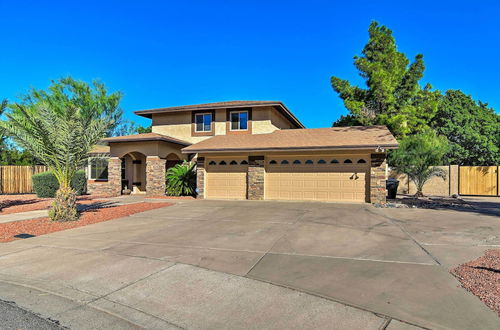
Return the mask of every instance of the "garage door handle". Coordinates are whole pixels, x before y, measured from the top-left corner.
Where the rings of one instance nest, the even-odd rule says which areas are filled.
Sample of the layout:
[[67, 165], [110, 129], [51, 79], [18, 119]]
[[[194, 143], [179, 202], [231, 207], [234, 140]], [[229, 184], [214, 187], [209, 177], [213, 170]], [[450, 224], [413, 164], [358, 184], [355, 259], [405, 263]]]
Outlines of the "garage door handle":
[[354, 173], [350, 178], [352, 181], [352, 179], [357, 180], [359, 178], [357, 174], [358, 173]]

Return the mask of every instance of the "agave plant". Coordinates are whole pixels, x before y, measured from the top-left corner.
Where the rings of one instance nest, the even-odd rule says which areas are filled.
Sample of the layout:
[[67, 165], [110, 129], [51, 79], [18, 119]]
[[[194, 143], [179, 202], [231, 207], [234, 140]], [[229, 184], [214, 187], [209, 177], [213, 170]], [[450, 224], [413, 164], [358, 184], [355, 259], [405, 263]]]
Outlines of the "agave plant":
[[195, 165], [187, 162], [183, 162], [185, 163], [175, 165], [167, 170], [166, 175], [166, 194], [170, 196], [194, 196], [196, 187], [196, 173], [194, 170]]
[[85, 83], [68, 78], [64, 78], [59, 81], [53, 83], [48, 92], [34, 90], [25, 98], [24, 102], [12, 104], [9, 111], [5, 114], [6, 120], [0, 122], [0, 128], [20, 146], [27, 150], [37, 159], [49, 168], [54, 174], [59, 184], [59, 189], [56, 193], [55, 200], [48, 214], [52, 220], [61, 221], [78, 220], [78, 214], [76, 204], [76, 192], [71, 188], [70, 184], [77, 170], [81, 168], [86, 162], [90, 151], [116, 124], [116, 119], [121, 113], [118, 104], [121, 97], [120, 93], [107, 94], [104, 84], [94, 83], [95, 90]]

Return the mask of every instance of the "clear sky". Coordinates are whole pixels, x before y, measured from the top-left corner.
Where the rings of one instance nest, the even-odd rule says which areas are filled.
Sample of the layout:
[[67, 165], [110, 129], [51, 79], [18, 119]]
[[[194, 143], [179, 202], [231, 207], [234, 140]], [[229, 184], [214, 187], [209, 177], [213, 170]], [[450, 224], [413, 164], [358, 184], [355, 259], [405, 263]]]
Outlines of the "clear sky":
[[476, 1], [386, 1], [382, 0], [360, 1], [279, 1], [272, 0], [182, 1], [32, 1], [0, 0], [0, 97], [12, 100], [30, 87], [46, 88], [51, 80], [67, 75], [88, 81], [98, 77], [113, 90], [121, 90], [124, 94], [122, 105], [127, 117], [143, 125], [149, 124], [148, 120], [133, 115], [133, 110], [229, 100], [282, 100], [307, 127], [326, 127], [346, 111], [337, 95], [332, 90], [329, 81], [331, 74], [363, 84], [352, 64], [353, 55], [360, 53], [367, 40], [367, 29], [371, 20], [376, 20], [393, 30], [399, 49], [412, 58], [418, 53], [423, 53], [427, 69], [422, 83], [430, 82], [438, 90], [460, 89], [500, 110], [500, 35], [499, 2], [486, 0]]

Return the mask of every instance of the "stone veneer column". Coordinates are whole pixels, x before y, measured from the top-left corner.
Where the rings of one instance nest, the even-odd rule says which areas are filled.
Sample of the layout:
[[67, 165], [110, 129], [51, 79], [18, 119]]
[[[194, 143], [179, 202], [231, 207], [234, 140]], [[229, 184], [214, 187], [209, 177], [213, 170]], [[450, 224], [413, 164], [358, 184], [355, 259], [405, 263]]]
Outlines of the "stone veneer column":
[[197, 195], [196, 197], [200, 199], [204, 199], [205, 197], [205, 192], [204, 194], [205, 186], [205, 158], [203, 157], [199, 157], [197, 158], [196, 169], [196, 175]]
[[249, 163], [247, 175], [247, 198], [250, 200], [263, 200], [264, 198], [265, 169], [264, 164], [264, 156], [249, 156]]
[[116, 157], [111, 157], [108, 162], [108, 178], [109, 192], [111, 196], [121, 196], [122, 185], [121, 168], [122, 162], [120, 158]]
[[150, 196], [158, 196], [165, 195], [165, 182], [166, 160], [162, 159], [156, 156], [148, 156], [146, 159], [146, 194]]
[[387, 191], [386, 188], [386, 154], [371, 154], [370, 177], [370, 202], [373, 204], [385, 204], [386, 202]]

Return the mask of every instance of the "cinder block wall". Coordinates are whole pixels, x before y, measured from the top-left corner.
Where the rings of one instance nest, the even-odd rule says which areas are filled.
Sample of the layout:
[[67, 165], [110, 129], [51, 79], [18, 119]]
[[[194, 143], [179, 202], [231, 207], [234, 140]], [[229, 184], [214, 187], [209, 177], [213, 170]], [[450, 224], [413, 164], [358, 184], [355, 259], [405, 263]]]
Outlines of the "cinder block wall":
[[[454, 194], [458, 194], [458, 165], [452, 165], [448, 166], [436, 166], [442, 169], [446, 172], [446, 179], [444, 180], [439, 177], [432, 177], [424, 186], [423, 191], [424, 195], [439, 196], [450, 196]], [[400, 181], [398, 188], [398, 194], [408, 194], [412, 195], [416, 193], [416, 187], [414, 183], [408, 179], [407, 175], [403, 174], [400, 174], [393, 170], [391, 170], [389, 174], [389, 178], [394, 178]]]

